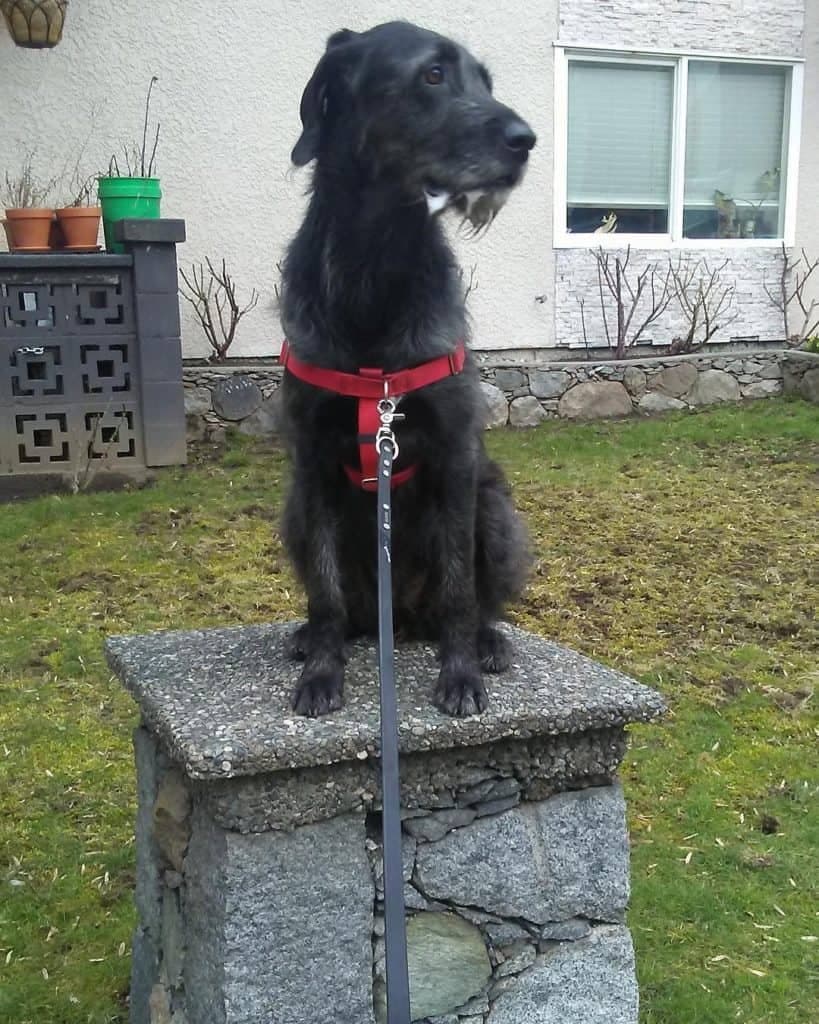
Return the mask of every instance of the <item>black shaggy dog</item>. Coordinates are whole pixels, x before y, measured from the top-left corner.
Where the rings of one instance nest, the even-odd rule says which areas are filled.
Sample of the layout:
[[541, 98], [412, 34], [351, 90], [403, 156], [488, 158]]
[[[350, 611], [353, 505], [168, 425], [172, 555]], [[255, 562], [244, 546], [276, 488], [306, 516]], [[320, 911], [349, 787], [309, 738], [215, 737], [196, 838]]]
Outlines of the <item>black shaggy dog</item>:
[[[522, 175], [536, 136], [516, 113], [493, 98], [490, 73], [463, 48], [443, 36], [397, 21], [361, 33], [345, 30], [335, 33], [304, 92], [300, 108], [303, 131], [291, 155], [295, 165], [315, 164], [309, 208], [283, 265], [282, 322], [291, 353], [300, 363], [354, 374], [364, 366], [394, 373], [454, 352], [468, 335], [460, 276], [436, 215], [451, 206], [478, 230], [488, 225]], [[521, 593], [528, 561], [525, 531], [514, 512], [505, 478], [483, 448], [484, 405], [474, 362], [467, 351], [464, 369], [403, 396], [398, 409], [406, 418], [395, 430], [400, 449], [395, 471], [415, 465], [415, 475], [393, 491], [394, 620], [400, 637], [439, 641], [441, 666], [433, 700], [443, 711], [460, 716], [481, 712], [488, 702], [480, 671], [500, 672], [510, 664], [507, 640], [494, 626], [505, 604]], [[293, 702], [296, 712], [314, 717], [342, 707], [345, 638], [377, 631], [375, 496], [351, 481], [345, 466], [359, 467], [358, 400], [309, 383], [293, 371], [283, 374], [281, 419], [294, 471], [283, 522], [284, 543], [308, 594], [308, 621], [293, 636], [292, 655], [305, 661]]]

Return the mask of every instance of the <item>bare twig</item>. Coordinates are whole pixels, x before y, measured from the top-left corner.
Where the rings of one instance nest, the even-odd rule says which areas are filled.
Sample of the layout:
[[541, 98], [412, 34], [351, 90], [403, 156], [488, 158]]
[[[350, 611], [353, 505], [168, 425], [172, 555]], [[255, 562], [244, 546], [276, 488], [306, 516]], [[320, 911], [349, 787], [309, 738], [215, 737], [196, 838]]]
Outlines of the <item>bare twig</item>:
[[670, 273], [675, 297], [687, 325], [686, 335], [673, 340], [670, 348], [671, 354], [682, 354], [701, 350], [714, 335], [737, 318], [738, 312], [729, 315], [736, 292], [735, 281], [724, 285], [720, 276], [730, 262], [728, 258], [712, 270], [705, 259], [684, 262], [681, 256], [675, 264], [669, 259]]
[[[152, 177], [155, 172], [155, 163], [161, 124], [157, 122], [150, 156], [148, 156], [148, 135], [151, 99], [154, 86], [159, 80], [157, 76], [153, 75], [150, 81], [145, 103], [141, 145], [124, 143], [122, 147], [122, 154], [127, 172], [127, 177]], [[112, 155], [109, 162], [109, 177], [122, 177], [120, 164], [116, 155]]]
[[463, 267], [459, 268], [458, 276], [464, 288], [463, 299], [465, 305], [470, 294], [478, 289], [478, 284], [476, 276], [477, 264], [472, 264], [469, 269], [469, 280], [464, 285], [465, 277], [465, 272]]
[[[673, 296], [669, 270], [661, 277], [656, 264], [648, 264], [644, 270], [638, 274], [634, 286], [629, 277], [630, 246], [623, 257], [616, 253], [613, 257], [613, 268], [610, 253], [601, 247], [594, 253], [597, 264], [598, 282], [603, 322], [608, 346], [612, 348], [607, 316], [607, 298], [604, 291], [604, 285], [614, 303], [617, 323], [617, 334], [614, 358], [623, 358], [627, 349], [635, 345], [646, 329], [661, 316], [668, 306]], [[648, 309], [642, 319], [634, 320], [643, 302], [644, 295], [649, 300]]]
[[[819, 257], [811, 261], [803, 247], [800, 257], [793, 262], [784, 242], [782, 242], [782, 269], [776, 292], [770, 287], [763, 276], [763, 287], [769, 300], [782, 315], [786, 343], [794, 347], [799, 347], [819, 329], [819, 300], [815, 299], [807, 300], [807, 283], [819, 265]], [[801, 325], [798, 331], [790, 332], [790, 310], [795, 301], [801, 314]]]
[[150, 177], [155, 153], [159, 135], [159, 125], [157, 125], [156, 137], [154, 143], [153, 151], [148, 166], [146, 175], [146, 165], [145, 161], [148, 126], [151, 97], [154, 85], [158, 82], [158, 77], [153, 75], [150, 81], [145, 104], [145, 108], [142, 143], [140, 154], [140, 168], [142, 177]]
[[11, 177], [7, 171], [4, 176], [5, 184], [3, 196], [3, 202], [6, 208], [14, 209], [42, 207], [57, 184], [58, 177], [56, 176], [44, 182], [37, 178], [34, 173], [34, 162], [35, 152], [31, 150], [26, 153], [20, 173], [17, 177]]
[[580, 309], [582, 331], [585, 351], [587, 360], [590, 358], [590, 348], [585, 319], [585, 300], [583, 296], [579, 296], [578, 301]]
[[[127, 421], [127, 411], [124, 404], [121, 409], [121, 415], [109, 439], [104, 442], [105, 446], [101, 454], [95, 455], [95, 449], [98, 438], [102, 436], [103, 422], [110, 410], [114, 399], [112, 395], [103, 412], [94, 415], [94, 425], [85, 448], [78, 447], [77, 455], [71, 485], [72, 493], [76, 494], [87, 489], [95, 474], [97, 467], [101, 468], [109, 460], [113, 447], [119, 444], [122, 427]], [[84, 466], [80, 463], [84, 458]]]
[[209, 258], [206, 258], [207, 281], [205, 267], [201, 264], [192, 264], [190, 275], [180, 268], [183, 285], [179, 290], [181, 295], [191, 305], [213, 351], [212, 360], [216, 362], [224, 361], [235, 336], [238, 325], [242, 318], [257, 305], [260, 296], [254, 287], [247, 305], [241, 307], [236, 296], [236, 284], [227, 270], [225, 258], [221, 263], [221, 268], [217, 270]]

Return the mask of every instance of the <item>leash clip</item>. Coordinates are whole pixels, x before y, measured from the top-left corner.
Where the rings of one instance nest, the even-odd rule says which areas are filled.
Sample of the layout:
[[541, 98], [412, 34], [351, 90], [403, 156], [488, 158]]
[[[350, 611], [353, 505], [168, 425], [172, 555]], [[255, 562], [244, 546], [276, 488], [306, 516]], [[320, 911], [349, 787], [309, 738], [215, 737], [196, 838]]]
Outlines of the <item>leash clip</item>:
[[392, 450], [392, 457], [393, 461], [398, 458], [399, 448], [392, 426], [393, 422], [399, 422], [404, 420], [404, 415], [396, 412], [396, 402], [391, 398], [386, 397], [379, 401], [377, 407], [381, 424], [377, 432], [375, 442], [376, 451], [380, 454], [384, 443], [390, 443]]

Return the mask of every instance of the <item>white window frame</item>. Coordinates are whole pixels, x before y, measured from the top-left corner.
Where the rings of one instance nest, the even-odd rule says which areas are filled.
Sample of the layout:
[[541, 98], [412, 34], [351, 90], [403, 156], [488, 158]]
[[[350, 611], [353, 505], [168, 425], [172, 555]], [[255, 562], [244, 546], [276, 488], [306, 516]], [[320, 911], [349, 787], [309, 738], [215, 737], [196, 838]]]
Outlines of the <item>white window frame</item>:
[[[801, 58], [742, 56], [706, 51], [628, 51], [602, 47], [561, 45], [555, 45], [554, 128], [554, 248], [623, 248], [630, 245], [639, 249], [781, 248], [783, 240], [788, 247], [795, 244], [796, 211], [801, 132], [804, 62]], [[568, 125], [568, 73], [570, 60], [674, 67], [672, 146], [669, 205], [669, 232], [660, 234], [610, 233], [572, 233], [567, 230]], [[688, 65], [690, 60], [788, 67], [791, 71], [789, 100], [783, 132], [783, 155], [785, 159], [785, 207], [783, 221], [783, 238], [689, 239], [683, 237], [683, 230]]]

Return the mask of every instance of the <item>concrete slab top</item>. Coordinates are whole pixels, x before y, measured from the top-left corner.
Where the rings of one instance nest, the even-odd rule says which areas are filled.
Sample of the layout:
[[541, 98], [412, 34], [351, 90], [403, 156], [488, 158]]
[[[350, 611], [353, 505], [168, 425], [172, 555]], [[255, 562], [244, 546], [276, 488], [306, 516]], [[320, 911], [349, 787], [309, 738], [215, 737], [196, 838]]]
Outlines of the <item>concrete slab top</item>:
[[[145, 723], [155, 731], [168, 752], [192, 778], [226, 778], [375, 757], [379, 748], [379, 698], [375, 644], [365, 641], [349, 645], [344, 709], [318, 720], [299, 717], [291, 709], [290, 698], [302, 668], [285, 653], [285, 639], [294, 623], [110, 637], [104, 646], [110, 666], [138, 702]], [[580, 654], [520, 629], [504, 626], [513, 644], [513, 666], [502, 675], [484, 677], [489, 695], [489, 709], [481, 715], [457, 720], [437, 711], [430, 699], [439, 668], [434, 647], [420, 644], [400, 645], [396, 652], [400, 745], [403, 753], [473, 746], [504, 739], [576, 733], [652, 720], [666, 710], [660, 694]]]

